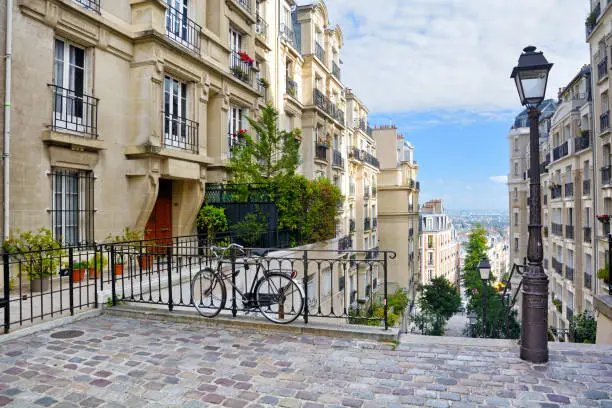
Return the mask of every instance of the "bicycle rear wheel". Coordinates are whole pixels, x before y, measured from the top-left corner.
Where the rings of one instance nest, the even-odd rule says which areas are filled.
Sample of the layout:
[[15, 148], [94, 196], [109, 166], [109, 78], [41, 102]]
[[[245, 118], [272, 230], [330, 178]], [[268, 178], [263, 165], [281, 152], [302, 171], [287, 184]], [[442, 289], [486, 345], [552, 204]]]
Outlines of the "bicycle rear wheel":
[[260, 312], [269, 320], [275, 323], [282, 324], [287, 324], [293, 322], [302, 313], [304, 306], [304, 296], [301, 288], [296, 281], [290, 278], [287, 274], [270, 272], [265, 277], [258, 281], [255, 289], [256, 299]]
[[215, 272], [209, 268], [205, 268], [197, 273], [192, 279], [191, 284], [191, 290], [192, 302], [196, 309], [202, 316], [211, 318], [218, 315], [225, 305], [226, 299], [226, 288], [224, 283]]

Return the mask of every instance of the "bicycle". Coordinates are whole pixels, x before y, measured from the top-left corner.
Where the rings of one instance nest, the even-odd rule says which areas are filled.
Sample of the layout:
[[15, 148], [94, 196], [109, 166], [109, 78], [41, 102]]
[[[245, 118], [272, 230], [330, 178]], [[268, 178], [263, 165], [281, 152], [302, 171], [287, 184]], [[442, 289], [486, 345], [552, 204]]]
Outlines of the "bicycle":
[[[263, 261], [269, 250], [252, 252], [260, 258], [255, 261], [256, 270], [249, 289], [243, 292], [230, 280], [230, 284], [240, 296], [247, 312], [258, 310], [269, 320], [279, 324], [287, 324], [293, 322], [302, 312], [304, 308], [304, 294], [302, 289], [295, 279], [296, 271], [288, 273], [278, 270], [264, 270]], [[223, 260], [228, 251], [237, 251], [232, 255], [246, 255], [245, 248], [237, 244], [231, 244], [226, 247], [211, 247], [210, 249], [217, 262], [217, 268], [206, 267], [195, 274], [191, 282], [192, 301], [197, 310], [202, 316], [210, 318], [217, 316], [224, 307], [227, 299], [227, 289], [224, 281], [232, 277], [232, 272], [226, 273], [222, 271]], [[245, 258], [243, 262], [245, 271], [249, 270], [249, 264]], [[260, 271], [263, 276], [259, 279]], [[236, 275], [241, 271], [235, 271]]]

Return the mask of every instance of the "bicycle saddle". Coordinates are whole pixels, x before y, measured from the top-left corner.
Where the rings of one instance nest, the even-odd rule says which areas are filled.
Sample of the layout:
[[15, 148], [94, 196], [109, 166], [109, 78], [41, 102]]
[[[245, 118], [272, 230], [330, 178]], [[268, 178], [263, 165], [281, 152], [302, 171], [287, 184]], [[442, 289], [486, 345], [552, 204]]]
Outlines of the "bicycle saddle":
[[253, 255], [261, 257], [265, 257], [270, 251], [269, 249], [260, 249], [256, 250], [253, 250], [252, 253]]

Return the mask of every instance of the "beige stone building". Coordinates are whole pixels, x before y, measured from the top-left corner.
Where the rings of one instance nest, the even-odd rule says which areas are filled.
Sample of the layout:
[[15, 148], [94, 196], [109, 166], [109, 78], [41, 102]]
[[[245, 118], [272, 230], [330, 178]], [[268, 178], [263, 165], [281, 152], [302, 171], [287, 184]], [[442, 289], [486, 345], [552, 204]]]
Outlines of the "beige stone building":
[[430, 283], [432, 279], [439, 277], [443, 277], [452, 283], [459, 286], [460, 273], [460, 244], [457, 239], [455, 229], [450, 219], [445, 211], [441, 200], [431, 200], [423, 205], [420, 210], [420, 225], [421, 233], [420, 238], [421, 242], [420, 246], [421, 254], [420, 258], [421, 268], [421, 279], [420, 283], [424, 285]]

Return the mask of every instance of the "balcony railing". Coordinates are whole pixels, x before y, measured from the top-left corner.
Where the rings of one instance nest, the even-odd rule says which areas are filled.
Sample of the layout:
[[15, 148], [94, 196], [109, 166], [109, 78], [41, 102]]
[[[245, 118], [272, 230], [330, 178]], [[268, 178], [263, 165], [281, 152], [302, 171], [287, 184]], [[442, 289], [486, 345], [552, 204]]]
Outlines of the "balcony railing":
[[353, 148], [349, 148], [349, 158], [359, 161], [360, 161], [364, 160], [361, 158], [361, 151], [360, 149], [356, 147], [351, 147]]
[[325, 63], [325, 53], [324, 49], [322, 45], [315, 41], [315, 55], [321, 62]]
[[196, 154], [198, 153], [199, 146], [198, 139], [198, 133], [199, 123], [191, 120], [164, 112], [162, 112], [164, 127], [164, 146], [189, 151]]
[[566, 140], [564, 143], [558, 146], [553, 149], [553, 160], [557, 160], [563, 157], [568, 155], [568, 143]]
[[187, 17], [187, 12], [186, 7], [182, 10], [172, 7], [173, 2], [169, 2], [166, 11], [166, 35], [173, 41], [197, 53], [200, 53], [201, 43], [201, 26], [194, 21]]
[[323, 145], [318, 145], [316, 146], [315, 155], [316, 159], [324, 161], [328, 161], [327, 156], [328, 147], [327, 147]]
[[259, 93], [262, 94], [264, 101], [268, 101], [268, 95], [267, 97], [269, 84], [268, 83], [264, 78], [261, 78], [257, 80], [257, 88]]
[[90, 9], [94, 11], [99, 14], [100, 14], [100, 0], [74, 0], [76, 1], [76, 3], [80, 4], [86, 8]]
[[573, 197], [574, 194], [573, 183], [566, 183], [565, 186], [565, 196], [566, 198]]
[[584, 242], [587, 243], [591, 243], [592, 241], [592, 228], [590, 227], [585, 227], [583, 228], [584, 232]]
[[380, 166], [379, 160], [371, 154], [369, 152], [361, 150], [361, 156], [365, 162], [377, 168], [381, 167]]
[[565, 268], [565, 276], [568, 280], [573, 281], [574, 277], [574, 268], [566, 265]]
[[344, 125], [344, 112], [340, 109], [332, 102], [319, 90], [315, 88], [314, 93], [314, 104], [321, 109], [335, 120]]
[[292, 46], [294, 48], [299, 51], [301, 47], [299, 47], [295, 36], [294, 30], [289, 26], [283, 23], [281, 23], [279, 32], [280, 40], [285, 42]]
[[565, 235], [567, 239], [574, 239], [574, 226], [572, 225], [566, 225], [565, 228]]
[[562, 196], [562, 189], [561, 185], [553, 185], [551, 188], [551, 198], [554, 199], [561, 198]]
[[286, 83], [286, 89], [288, 94], [295, 98], [297, 98], [297, 89], [298, 87], [297, 82], [289, 78], [287, 78]]
[[411, 228], [409, 230], [409, 238], [412, 238], [414, 235], [414, 230], [415, 229]]
[[601, 168], [601, 175], [602, 185], [610, 185], [611, 183], [612, 169], [612, 165], [608, 165]]
[[597, 23], [597, 20], [601, 13], [601, 6], [599, 2], [598, 2], [595, 8], [593, 8], [586, 22], [585, 21], [586, 34], [587, 38], [589, 36], [595, 27]]
[[598, 75], [598, 80], [601, 80], [607, 76], [608, 71], [607, 62], [608, 62], [607, 57], [605, 57], [598, 63], [597, 67]]
[[566, 308], [566, 316], [568, 320], [571, 319], [572, 319], [573, 315], [573, 311], [569, 306], [567, 307]]
[[583, 195], [586, 196], [590, 195], [591, 193], [591, 180], [589, 179], [585, 179], [587, 180], [583, 180]]
[[350, 219], [349, 222], [350, 232], [355, 232], [356, 228], [356, 224], [355, 219]]
[[339, 251], [350, 250], [352, 246], [352, 240], [350, 236], [346, 236], [338, 240], [338, 249]]
[[251, 12], [251, 0], [236, 0], [239, 5], [240, 5], [249, 12]]
[[[610, 233], [610, 224], [608, 223], [604, 223], [606, 224], [600, 224], [602, 225], [602, 229], [603, 235], [607, 238]], [[606, 258], [607, 260], [607, 257]]]
[[590, 274], [586, 272], [584, 272], [584, 288], [588, 288], [586, 289], [592, 290], [592, 274]]
[[339, 66], [334, 62], [332, 62], [332, 73], [340, 82], [341, 78], [341, 71]]
[[552, 260], [552, 266], [556, 273], [557, 273], [560, 275], [562, 275], [562, 265], [557, 259], [553, 257]]
[[230, 58], [230, 71], [232, 72], [233, 76], [244, 82], [248, 84], [252, 84], [252, 63], [244, 60], [236, 51], [232, 51]]
[[369, 231], [371, 228], [371, 219], [367, 217], [364, 220], [364, 231]]
[[332, 165], [337, 167], [344, 168], [344, 160], [340, 151], [334, 150], [333, 151]]
[[247, 143], [246, 142], [243, 136], [237, 133], [229, 133], [228, 136], [228, 141], [229, 157], [232, 157], [232, 155], [236, 150], [238, 148], [243, 146]]
[[600, 115], [600, 132], [603, 132], [608, 130], [609, 128], [609, 111], [607, 111]]
[[575, 152], [578, 152], [586, 149], [589, 148], [590, 144], [590, 132], [588, 131], [583, 131], [581, 136], [579, 136], [574, 139], [575, 145]]
[[98, 138], [97, 130], [98, 106], [99, 99], [85, 94], [81, 91], [77, 91], [60, 87], [55, 85], [50, 85], [53, 95], [53, 103], [52, 126], [54, 130], [61, 129], [67, 130], [91, 138]]
[[548, 197], [545, 193], [543, 196], [543, 204], [546, 205], [547, 205], [548, 199]]
[[[548, 237], [549, 233], [549, 231], [548, 227], [544, 226], [542, 232], [543, 230], [543, 237]], [[518, 224], [515, 224], [515, 226], [518, 226]]]
[[267, 41], [268, 29], [268, 23], [259, 15], [257, 15], [256, 20], [256, 33], [264, 42]]
[[551, 226], [552, 234], [558, 236], [563, 236], [563, 224], [551, 223]]

